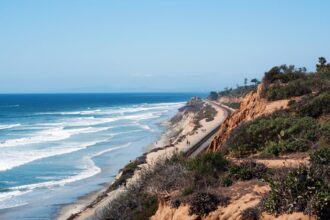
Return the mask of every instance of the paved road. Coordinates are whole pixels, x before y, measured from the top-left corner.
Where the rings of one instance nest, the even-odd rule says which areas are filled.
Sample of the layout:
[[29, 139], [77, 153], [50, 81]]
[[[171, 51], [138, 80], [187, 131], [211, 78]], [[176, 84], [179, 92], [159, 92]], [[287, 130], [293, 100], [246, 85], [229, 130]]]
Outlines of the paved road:
[[233, 109], [230, 108], [221, 104], [212, 101], [208, 101], [208, 99], [206, 102], [213, 106], [215, 108], [219, 111], [223, 111], [225, 115], [224, 119], [218, 123], [220, 124], [212, 130], [207, 134], [198, 142], [186, 151], [185, 154], [186, 157], [194, 157], [196, 156], [208, 147], [212, 140], [215, 135], [219, 129], [224, 120], [232, 113]]

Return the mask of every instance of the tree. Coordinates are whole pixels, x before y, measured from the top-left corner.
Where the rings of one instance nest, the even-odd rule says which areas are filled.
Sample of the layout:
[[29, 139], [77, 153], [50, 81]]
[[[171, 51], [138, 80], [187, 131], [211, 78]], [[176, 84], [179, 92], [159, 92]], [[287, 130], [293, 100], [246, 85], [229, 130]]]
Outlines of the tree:
[[244, 85], [247, 86], [248, 79], [246, 77], [244, 80]]
[[319, 62], [320, 63], [316, 64], [316, 69], [318, 73], [326, 73], [326, 74], [330, 73], [330, 63], [327, 64], [327, 62], [326, 58], [322, 57], [319, 57]]
[[255, 84], [256, 85], [257, 85], [261, 82], [255, 78], [250, 81], [250, 82]]
[[306, 67], [301, 67], [303, 68], [298, 68], [298, 71], [304, 73], [308, 72], [307, 71]]
[[211, 91], [208, 97], [209, 100], [217, 100], [219, 96], [219, 94], [217, 92], [213, 91]]
[[322, 57], [319, 57], [319, 63], [322, 67], [323, 66], [325, 65], [327, 61], [326, 62], [326, 58]]

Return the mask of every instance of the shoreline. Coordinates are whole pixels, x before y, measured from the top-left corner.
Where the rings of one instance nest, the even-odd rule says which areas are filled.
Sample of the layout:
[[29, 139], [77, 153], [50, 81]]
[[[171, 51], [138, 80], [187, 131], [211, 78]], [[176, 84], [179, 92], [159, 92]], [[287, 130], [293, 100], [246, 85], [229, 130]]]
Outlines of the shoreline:
[[[72, 220], [79, 220], [91, 218], [96, 213], [101, 210], [113, 199], [122, 192], [123, 192], [128, 185], [132, 184], [139, 179], [140, 173], [145, 169], [151, 168], [158, 161], [167, 158], [177, 152], [186, 152], [192, 146], [200, 141], [207, 134], [213, 130], [227, 118], [227, 113], [224, 108], [204, 100], [203, 102], [212, 105], [216, 110], [216, 114], [213, 120], [208, 122], [204, 119], [200, 120], [199, 122], [201, 126], [197, 129], [192, 128], [194, 125], [190, 123], [182, 125], [184, 129], [187, 129], [187, 133], [183, 130], [179, 132], [174, 126], [169, 126], [167, 125], [164, 132], [154, 144], [153, 144], [145, 149], [149, 150], [139, 157], [132, 161], [119, 171], [115, 178], [110, 183], [106, 184], [99, 190], [87, 194], [77, 199], [77, 201], [71, 204], [67, 205], [60, 209], [59, 213], [56, 219], [61, 220], [67, 219]], [[132, 164], [136, 167], [133, 170], [125, 169]], [[169, 120], [164, 123], [169, 123], [170, 119]], [[189, 141], [189, 145], [187, 145], [187, 141]]]

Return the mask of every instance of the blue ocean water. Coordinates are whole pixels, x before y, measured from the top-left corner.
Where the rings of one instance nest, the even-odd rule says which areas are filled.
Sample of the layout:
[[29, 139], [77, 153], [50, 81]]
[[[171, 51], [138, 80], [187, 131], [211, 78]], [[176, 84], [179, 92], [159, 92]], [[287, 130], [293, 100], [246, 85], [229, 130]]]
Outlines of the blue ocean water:
[[142, 94], [53, 94], [0, 95], [0, 219], [54, 219], [63, 205], [76, 201], [79, 197], [96, 190], [100, 189], [102, 185], [111, 181], [121, 167], [131, 160], [142, 154], [148, 146], [157, 140], [164, 128], [161, 123], [174, 115], [179, 107], [192, 96], [196, 95], [203, 96], [203, 94], [166, 94], [162, 93]]

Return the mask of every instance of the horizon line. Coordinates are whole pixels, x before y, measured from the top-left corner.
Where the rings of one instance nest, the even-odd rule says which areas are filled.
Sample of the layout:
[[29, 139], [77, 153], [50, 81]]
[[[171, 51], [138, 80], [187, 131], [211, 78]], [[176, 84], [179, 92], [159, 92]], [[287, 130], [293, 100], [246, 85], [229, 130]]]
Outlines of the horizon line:
[[132, 92], [125, 91], [121, 92], [0, 92], [0, 95], [29, 95], [48, 94], [52, 95], [61, 94], [176, 94], [174, 93], [180, 94], [199, 93], [208, 93], [211, 91], [183, 91], [185, 92], [179, 91], [173, 91], [169, 92], [159, 91], [155, 91], [137, 92]]

